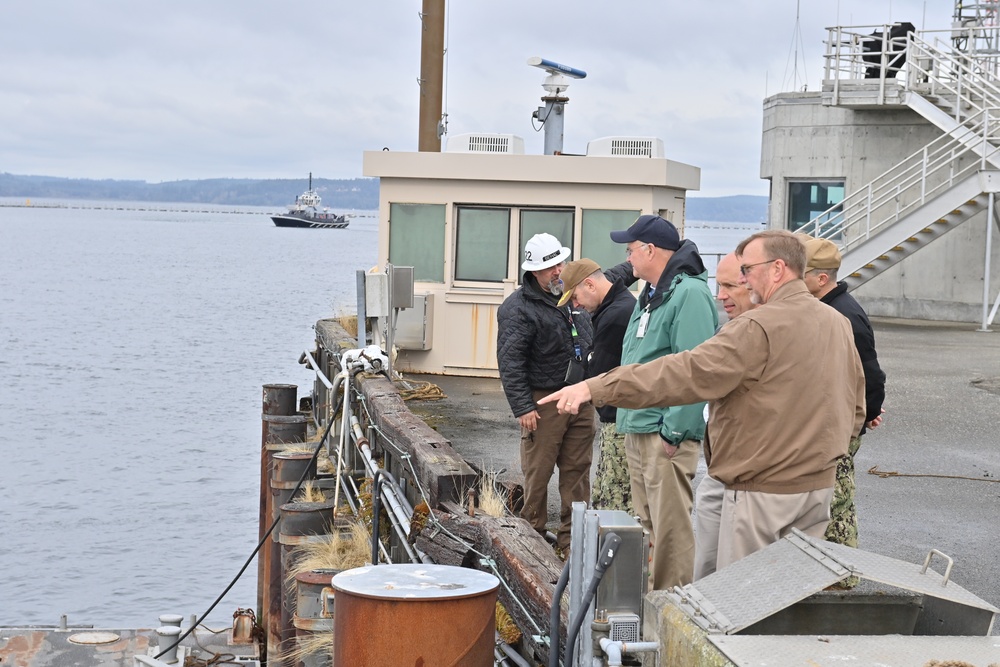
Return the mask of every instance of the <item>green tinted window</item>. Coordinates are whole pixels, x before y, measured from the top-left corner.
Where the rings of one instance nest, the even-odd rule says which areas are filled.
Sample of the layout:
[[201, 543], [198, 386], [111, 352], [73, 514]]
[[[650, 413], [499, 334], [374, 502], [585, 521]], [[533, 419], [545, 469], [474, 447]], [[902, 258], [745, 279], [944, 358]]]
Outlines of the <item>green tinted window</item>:
[[525, 209], [520, 212], [520, 245], [517, 260], [518, 268], [523, 260], [525, 246], [528, 240], [537, 233], [550, 233], [559, 240], [563, 246], [573, 249], [573, 232], [574, 210], [537, 210]]
[[395, 266], [414, 266], [414, 280], [421, 281], [444, 283], [445, 223], [445, 205], [425, 204], [401, 204], [391, 203], [390, 208], [389, 233], [389, 261]]
[[637, 210], [614, 210], [584, 209], [582, 220], [581, 257], [590, 258], [599, 264], [603, 269], [607, 269], [625, 261], [625, 245], [614, 243], [610, 238], [610, 231], [625, 230], [634, 223], [641, 213]]
[[475, 281], [500, 282], [507, 278], [508, 260], [508, 248], [510, 213], [508, 209], [490, 209], [463, 207], [458, 209], [456, 237], [455, 281]]
[[845, 185], [842, 181], [792, 181], [788, 183], [788, 210], [787, 230], [796, 231], [812, 220], [824, 214], [817, 231], [822, 235], [827, 222], [838, 215], [843, 208], [839, 205], [845, 197]]

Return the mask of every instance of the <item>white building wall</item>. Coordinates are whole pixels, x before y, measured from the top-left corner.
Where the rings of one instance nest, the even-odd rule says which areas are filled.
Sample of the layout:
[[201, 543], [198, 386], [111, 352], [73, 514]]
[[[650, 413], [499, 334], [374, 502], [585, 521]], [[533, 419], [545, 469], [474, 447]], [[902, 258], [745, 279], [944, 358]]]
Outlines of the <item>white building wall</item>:
[[[765, 100], [761, 160], [761, 177], [772, 181], [768, 227], [786, 229], [788, 182], [795, 180], [844, 179], [846, 195], [867, 186], [871, 180], [941, 135], [940, 130], [906, 107], [882, 107], [859, 110], [823, 105], [820, 92], [779, 94]], [[871, 315], [921, 319], [977, 322], [981, 321], [986, 234], [986, 213], [971, 219], [853, 292]], [[991, 301], [1000, 289], [1000, 242], [996, 242], [992, 251]], [[1000, 230], [994, 228], [994, 238], [1000, 241]]]

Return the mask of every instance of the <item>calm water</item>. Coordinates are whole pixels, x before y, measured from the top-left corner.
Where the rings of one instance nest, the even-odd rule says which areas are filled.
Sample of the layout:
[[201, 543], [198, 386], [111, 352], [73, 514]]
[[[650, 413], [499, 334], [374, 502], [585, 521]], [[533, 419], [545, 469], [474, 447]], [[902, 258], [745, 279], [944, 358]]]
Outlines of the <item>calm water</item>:
[[[189, 213], [177, 204], [170, 212], [0, 207], [0, 445], [0, 624], [55, 624], [64, 612], [72, 622], [105, 626], [151, 626], [160, 613], [200, 614], [226, 586], [255, 546], [257, 535], [261, 384], [279, 382], [299, 384], [301, 396], [309, 391], [311, 378], [296, 362], [302, 351], [313, 347], [313, 322], [354, 301], [354, 270], [376, 264], [376, 219], [356, 218], [347, 230], [276, 229], [265, 215], [270, 209], [235, 214], [220, 206], [212, 213]], [[753, 229], [747, 225], [690, 225], [687, 231], [705, 253], [726, 252]], [[255, 564], [209, 617], [214, 625], [229, 624], [234, 608], [256, 606]]]
[[[276, 229], [262, 209], [253, 214], [210, 213], [152, 212], [0, 207], [0, 441], [4, 460], [0, 472], [0, 624], [55, 624], [65, 612], [71, 622], [150, 627], [160, 613], [200, 614], [227, 585], [256, 544], [262, 383], [298, 383], [301, 395], [309, 391], [310, 377], [296, 362], [303, 349], [312, 348], [314, 321], [353, 301], [354, 271], [376, 263], [376, 219], [358, 217], [347, 230]], [[257, 570], [254, 564], [212, 615], [211, 620], [229, 624], [235, 606], [255, 607]]]

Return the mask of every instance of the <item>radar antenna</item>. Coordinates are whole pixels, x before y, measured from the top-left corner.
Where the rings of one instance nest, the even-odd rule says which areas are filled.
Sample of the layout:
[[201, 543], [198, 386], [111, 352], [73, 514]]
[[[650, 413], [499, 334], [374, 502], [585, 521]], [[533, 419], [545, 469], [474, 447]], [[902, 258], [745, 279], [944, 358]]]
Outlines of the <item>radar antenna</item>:
[[551, 155], [561, 154], [563, 149], [564, 117], [565, 104], [570, 100], [563, 95], [569, 86], [569, 78], [582, 79], [586, 77], [585, 71], [574, 68], [538, 57], [532, 57], [527, 60], [527, 64], [544, 70], [549, 73], [542, 85], [546, 93], [541, 99], [544, 104], [532, 113], [532, 119], [539, 121], [544, 128], [544, 154]]

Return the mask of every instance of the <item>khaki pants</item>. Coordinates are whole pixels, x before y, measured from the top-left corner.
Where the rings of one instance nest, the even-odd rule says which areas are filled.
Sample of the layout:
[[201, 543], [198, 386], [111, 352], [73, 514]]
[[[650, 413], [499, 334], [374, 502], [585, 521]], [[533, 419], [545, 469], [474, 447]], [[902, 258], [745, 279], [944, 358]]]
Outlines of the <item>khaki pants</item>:
[[700, 442], [692, 440], [683, 441], [673, 459], [666, 457], [663, 442], [658, 433], [638, 434], [626, 434], [625, 447], [629, 468], [633, 504], [643, 526], [651, 534], [651, 590], [660, 590], [690, 583], [693, 575], [694, 539], [691, 515], [693, 500], [693, 482], [699, 456]]
[[[560, 525], [557, 534], [557, 545], [563, 549], [569, 548], [572, 502], [590, 502], [590, 470], [592, 461], [596, 414], [592, 404], [588, 403], [580, 407], [578, 415], [558, 414], [555, 402], [537, 407], [539, 415], [537, 429], [533, 432], [522, 429], [520, 448], [521, 467], [524, 478], [524, 506], [520, 515], [539, 533], [545, 533], [547, 523], [548, 485], [555, 468], [559, 469]], [[533, 391], [535, 402], [552, 392]]]
[[696, 581], [715, 572], [717, 568], [720, 526], [725, 485], [721, 482], [706, 474], [696, 490], [694, 527], [695, 533], [695, 546], [694, 579]]
[[796, 528], [810, 536], [822, 539], [830, 518], [830, 507], [833, 491], [832, 487], [804, 493], [777, 494], [726, 489], [723, 501], [720, 528], [717, 565], [718, 570], [777, 541]]

